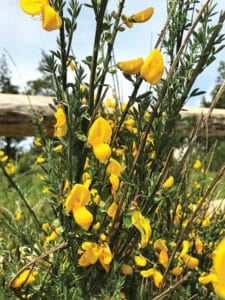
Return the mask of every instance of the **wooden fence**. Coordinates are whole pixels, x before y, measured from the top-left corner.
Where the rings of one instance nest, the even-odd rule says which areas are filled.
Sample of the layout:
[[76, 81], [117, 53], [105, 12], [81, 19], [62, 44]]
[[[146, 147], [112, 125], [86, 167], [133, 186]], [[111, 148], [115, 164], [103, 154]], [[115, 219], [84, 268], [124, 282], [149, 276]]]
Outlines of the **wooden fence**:
[[[0, 136], [13, 137], [35, 136], [35, 127], [33, 124], [33, 111], [38, 116], [43, 117], [43, 124], [50, 135], [53, 133], [55, 120], [53, 111], [48, 105], [54, 102], [51, 97], [5, 94], [0, 94]], [[207, 123], [205, 128], [202, 128], [201, 135], [215, 136], [225, 136], [225, 109], [214, 109]], [[181, 111], [182, 121], [180, 125], [180, 130], [183, 130], [191, 123], [186, 121], [186, 118], [198, 119], [203, 115], [207, 115], [208, 109], [206, 108], [200, 108], [186, 107]]]

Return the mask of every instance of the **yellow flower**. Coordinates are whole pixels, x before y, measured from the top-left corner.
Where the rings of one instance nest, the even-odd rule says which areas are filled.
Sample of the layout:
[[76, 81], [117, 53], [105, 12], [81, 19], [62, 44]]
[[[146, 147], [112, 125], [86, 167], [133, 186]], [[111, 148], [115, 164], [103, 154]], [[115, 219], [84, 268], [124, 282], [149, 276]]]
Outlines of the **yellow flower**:
[[108, 216], [112, 218], [113, 220], [115, 216], [118, 208], [118, 203], [117, 205], [116, 201], [113, 201], [109, 208], [108, 208], [107, 212]]
[[169, 259], [168, 256], [167, 252], [166, 250], [162, 250], [159, 255], [159, 263], [166, 268], [168, 264]]
[[168, 249], [164, 240], [160, 239], [157, 239], [154, 243], [153, 245], [154, 249], [155, 249], [160, 252], [163, 251], [168, 251]]
[[0, 150], [0, 157], [3, 157], [5, 154], [6, 153], [2, 150]]
[[34, 16], [32, 15], [37, 15], [41, 13], [42, 11], [42, 9], [45, 5], [49, 5], [49, 0], [20, 0], [20, 6], [24, 12], [28, 14]]
[[42, 27], [47, 31], [52, 31], [60, 28], [62, 24], [62, 20], [59, 14], [54, 9], [54, 8], [49, 5], [45, 5], [42, 10]]
[[37, 15], [41, 14], [42, 18], [42, 26], [44, 30], [51, 31], [60, 28], [62, 24], [62, 20], [59, 14], [54, 9], [54, 8], [49, 5], [49, 1], [47, 0], [20, 0], [20, 6], [24, 12], [33, 16], [33, 15]]
[[43, 223], [42, 225], [42, 229], [45, 231], [50, 231], [51, 229], [50, 225], [48, 224], [50, 223]]
[[95, 243], [91, 243], [87, 244], [84, 250], [86, 250], [85, 251], [79, 259], [79, 262], [78, 262], [81, 267], [85, 267], [90, 265], [91, 264], [95, 264], [97, 261], [99, 257], [99, 248], [97, 244]]
[[49, 194], [47, 195], [51, 194], [51, 193], [48, 187], [45, 187], [42, 191], [43, 194]]
[[17, 209], [15, 213], [15, 220], [18, 221], [21, 219], [21, 210], [19, 209]]
[[154, 269], [153, 272], [153, 280], [155, 287], [159, 288], [161, 283], [163, 279], [163, 276], [157, 269], [153, 268]]
[[142, 66], [144, 62], [143, 58], [138, 58], [134, 59], [117, 63], [117, 65], [121, 71], [125, 73], [130, 74], [130, 75], [139, 73]]
[[163, 186], [163, 189], [167, 190], [165, 189], [170, 189], [174, 184], [174, 177], [173, 176], [169, 176], [163, 184], [162, 188]]
[[116, 107], [117, 103], [111, 100], [112, 99], [108, 97], [106, 101], [106, 102], [107, 107], [114, 109]]
[[180, 254], [180, 257], [182, 257], [182, 256], [187, 254], [188, 250], [189, 250], [190, 244], [187, 240], [184, 240], [183, 243], [183, 248]]
[[183, 268], [179, 266], [175, 266], [177, 267], [174, 267], [171, 271], [172, 274], [176, 276], [180, 276], [182, 274], [183, 270]]
[[163, 74], [164, 70], [164, 63], [163, 58], [161, 52], [157, 49], [153, 49], [152, 51], [142, 65], [140, 70], [140, 74], [145, 80], [153, 85], [157, 84], [161, 78]]
[[96, 158], [102, 163], [106, 162], [106, 161], [111, 155], [111, 149], [109, 145], [104, 143], [100, 143], [102, 144], [99, 144], [93, 147], [93, 151]]
[[56, 113], [54, 115], [56, 119], [56, 124], [54, 125], [55, 129], [55, 136], [60, 137], [65, 136], [67, 134], [67, 130], [66, 117], [65, 113], [61, 105], [60, 104], [57, 108]]
[[142, 23], [148, 21], [151, 17], [153, 15], [154, 9], [153, 7], [150, 7], [133, 15], [128, 19], [130, 22], [137, 23]]
[[38, 156], [36, 160], [37, 162], [37, 163], [41, 164], [45, 162], [47, 160], [44, 158], [39, 156], [39, 158]]
[[62, 151], [63, 147], [63, 145], [61, 144], [58, 145], [53, 148], [53, 151], [58, 152]]
[[28, 270], [24, 270], [20, 275], [13, 280], [12, 285], [13, 288], [17, 288], [24, 287], [34, 282], [35, 280], [35, 278], [38, 273], [37, 271]]
[[8, 155], [5, 155], [1, 157], [1, 161], [4, 162], [8, 160]]
[[197, 159], [194, 164], [193, 167], [196, 171], [197, 170], [200, 169], [202, 165], [201, 166], [201, 161], [198, 159]]
[[41, 139], [38, 137], [37, 136], [34, 140], [34, 145], [38, 147], [41, 147], [42, 146]]
[[217, 281], [214, 285], [214, 288], [217, 294], [218, 294], [222, 297], [225, 298], [225, 280], [224, 282], [225, 274], [225, 237], [219, 244], [216, 249], [214, 259], [214, 271], [216, 278], [217, 276]]
[[100, 117], [99, 118], [95, 120], [95, 121], [92, 125], [89, 131], [88, 138], [88, 143], [93, 147], [103, 143], [109, 143], [111, 138], [112, 132], [111, 126], [109, 124], [104, 118]]
[[142, 256], [135, 256], [134, 259], [135, 263], [138, 267], [142, 267], [146, 266], [147, 262], [146, 258]]
[[140, 275], [144, 278], [148, 278], [153, 275], [154, 271], [154, 268], [148, 268], [150, 269], [140, 271]]
[[113, 194], [117, 191], [119, 187], [120, 181], [118, 176], [114, 174], [111, 174], [109, 178], [110, 184], [111, 182], [111, 186], [112, 194]]
[[198, 237], [195, 241], [195, 247], [198, 254], [202, 254], [203, 250], [204, 250], [204, 246], [202, 242]]
[[58, 137], [62, 137], [66, 136], [67, 132], [67, 125], [66, 123], [61, 127], [55, 128], [55, 131], [54, 136]]
[[213, 273], [208, 274], [204, 273], [206, 274], [203, 273], [198, 279], [199, 283], [203, 284], [204, 285], [208, 284], [209, 283], [215, 283], [217, 282], [217, 278], [215, 274]]
[[[76, 65], [74, 61], [70, 61], [69, 64], [69, 66], [72, 72], [73, 71], [76, 69]], [[81, 90], [83, 93], [82, 89]], [[85, 87], [85, 86], [84, 85], [84, 87]]]
[[133, 273], [133, 269], [130, 265], [123, 263], [120, 268], [122, 274], [126, 276], [129, 275], [131, 275]]
[[13, 162], [8, 162], [5, 167], [6, 174], [7, 173], [10, 177], [10, 175], [14, 174], [15, 170], [15, 164], [14, 166]]
[[80, 206], [82, 207], [77, 208], [74, 210], [73, 211], [72, 209], [75, 222], [85, 230], [88, 230], [94, 219], [92, 213], [84, 206]]
[[187, 254], [185, 254], [181, 256], [182, 260], [187, 267], [191, 269], [194, 269], [198, 267], [199, 261], [198, 259]]
[[134, 226], [140, 231], [141, 235], [141, 245], [139, 246], [144, 247], [148, 245], [149, 239], [151, 235], [151, 227], [147, 219], [144, 218], [144, 217], [139, 210], [134, 210], [132, 213], [131, 222], [132, 220], [132, 225]]
[[114, 175], [120, 176], [121, 172], [125, 169], [124, 168], [119, 162], [112, 158], [111, 157], [107, 168], [107, 172], [111, 174], [115, 174]]
[[67, 213], [76, 209], [82, 206], [84, 206], [88, 204], [90, 200], [91, 196], [90, 192], [86, 186], [81, 184], [75, 184], [74, 186], [67, 197], [65, 203], [65, 208]]

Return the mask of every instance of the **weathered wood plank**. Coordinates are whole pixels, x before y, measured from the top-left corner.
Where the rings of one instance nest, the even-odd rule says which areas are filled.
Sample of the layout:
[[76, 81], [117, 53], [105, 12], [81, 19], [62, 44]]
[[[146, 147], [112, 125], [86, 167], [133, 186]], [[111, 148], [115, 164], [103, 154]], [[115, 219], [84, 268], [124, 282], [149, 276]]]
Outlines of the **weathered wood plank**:
[[[14, 137], [35, 136], [35, 127], [33, 124], [33, 110], [37, 116], [43, 117], [43, 123], [47, 131], [50, 135], [53, 134], [55, 121], [53, 110], [49, 106], [49, 104], [53, 104], [53, 99], [50, 97], [4, 94], [0, 94], [0, 136]], [[225, 109], [214, 109], [211, 116], [208, 120], [207, 126], [202, 129], [201, 135], [209, 134], [207, 136], [225, 136]], [[184, 118], [188, 117], [196, 119], [201, 117], [201, 115], [206, 115], [209, 109], [205, 108], [201, 108], [185, 107], [181, 112], [181, 116]], [[183, 121], [179, 130], [183, 130], [187, 126], [187, 122]]]

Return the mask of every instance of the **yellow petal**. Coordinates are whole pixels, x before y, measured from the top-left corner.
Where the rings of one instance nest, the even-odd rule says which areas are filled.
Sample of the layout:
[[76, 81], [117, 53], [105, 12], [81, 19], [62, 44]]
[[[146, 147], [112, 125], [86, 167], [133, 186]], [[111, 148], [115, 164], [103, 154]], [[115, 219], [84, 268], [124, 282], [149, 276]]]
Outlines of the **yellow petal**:
[[150, 269], [140, 271], [140, 275], [144, 278], [147, 278], [153, 275], [154, 271], [154, 268], [150, 268]]
[[66, 199], [65, 206], [66, 211], [67, 213], [71, 211], [73, 208], [73, 210], [80, 207], [88, 204], [90, 200], [91, 195], [90, 192], [86, 186], [81, 184], [75, 184]]
[[119, 187], [120, 181], [118, 176], [114, 174], [111, 174], [109, 178], [110, 184], [111, 182], [112, 188], [111, 186], [112, 194], [113, 194], [117, 191]]
[[107, 160], [111, 155], [111, 149], [109, 145], [104, 143], [102, 143], [98, 145], [93, 147], [93, 151], [95, 156], [101, 163], [105, 163]]
[[163, 251], [168, 251], [168, 249], [164, 240], [160, 239], [157, 239], [154, 243], [153, 245], [154, 249], [155, 249], [159, 252], [165, 250]]
[[214, 271], [218, 281], [214, 286], [215, 289], [217, 293], [223, 297], [225, 297], [225, 280], [224, 282], [225, 274], [225, 239], [223, 239], [219, 244], [217, 248], [216, 249], [214, 259]]
[[132, 74], [136, 74], [140, 72], [141, 66], [142, 66], [144, 62], [143, 58], [137, 58], [135, 59], [134, 59], [117, 63], [117, 65], [122, 72], [132, 75]]
[[85, 230], [88, 230], [94, 219], [92, 214], [85, 206], [81, 206], [80, 208], [74, 210], [73, 213], [74, 218], [75, 222]]
[[151, 227], [148, 221], [144, 217], [139, 210], [133, 210], [131, 219], [133, 226], [134, 226], [140, 231], [141, 235], [141, 247], [145, 247], [148, 244], [151, 233]]
[[118, 205], [117, 204], [114, 200], [108, 209], [107, 212], [108, 216], [110, 216], [113, 220], [115, 216], [118, 208]]
[[169, 259], [168, 256], [167, 251], [163, 250], [162, 250], [159, 255], [159, 263], [166, 268], [168, 264]]
[[103, 243], [102, 245], [101, 243], [100, 249], [99, 260], [103, 268], [104, 268], [106, 272], [109, 272], [110, 268], [110, 264], [112, 260], [113, 256], [109, 246], [108, 243]]
[[90, 247], [83, 253], [79, 260], [78, 264], [83, 267], [89, 266], [91, 264], [95, 264], [97, 261], [99, 257], [99, 248], [97, 244], [95, 243], [90, 243]]
[[150, 19], [153, 14], [154, 10], [154, 8], [152, 7], [150, 7], [133, 15], [129, 18], [130, 21], [130, 18], [132, 22], [136, 23], [140, 23], [145, 22]]
[[200, 169], [202, 165], [201, 166], [201, 161], [198, 159], [197, 159], [194, 164], [193, 167], [196, 171], [197, 170]]
[[153, 49], [152, 51], [144, 62], [140, 70], [140, 74], [145, 80], [153, 85], [157, 84], [161, 78], [163, 74], [164, 70], [164, 61], [161, 52], [157, 49]]
[[159, 288], [162, 281], [163, 280], [163, 276], [158, 270], [154, 269], [153, 276], [153, 280], [155, 287]]
[[206, 274], [202, 275], [198, 278], [199, 283], [200, 283], [204, 285], [209, 284], [207, 283], [212, 283], [217, 282], [217, 276], [216, 278], [215, 274], [211, 273], [210, 274]]
[[60, 105], [57, 109], [55, 114], [54, 115], [56, 119], [56, 124], [54, 126], [55, 128], [59, 128], [63, 126], [66, 122], [66, 116], [62, 107]]
[[41, 13], [43, 7], [49, 4], [49, 1], [47, 0], [20, 0], [20, 6], [23, 11], [28, 14], [33, 15], [37, 15]]
[[196, 269], [194, 268], [198, 267], [199, 261], [198, 259], [187, 254], [185, 254], [181, 257], [184, 263], [187, 267], [191, 269]]
[[125, 169], [124, 168], [119, 162], [112, 158], [110, 158], [109, 164], [107, 168], [107, 172], [111, 174], [113, 174], [119, 176], [120, 176], [121, 172]]
[[111, 138], [112, 132], [111, 126], [110, 126], [108, 121], [101, 117], [95, 120], [95, 121], [92, 125], [89, 131], [88, 138], [88, 142], [91, 146], [95, 146], [100, 144], [103, 143], [109, 143]]
[[142, 267], [146, 266], [147, 262], [146, 258], [142, 256], [136, 256], [134, 257], [135, 263], [136, 265], [140, 267]]
[[62, 127], [56, 128], [55, 127], [55, 131], [54, 136], [58, 137], [62, 137], [66, 136], [67, 132], [67, 124], [65, 123]]
[[29, 270], [25, 270], [13, 281], [12, 286], [13, 288], [17, 288], [24, 287], [30, 284], [35, 281], [35, 277], [38, 273], [35, 271]]
[[204, 250], [204, 246], [202, 242], [198, 237], [195, 241], [195, 247], [198, 254], [202, 254], [203, 250]]
[[45, 5], [42, 10], [42, 26], [44, 30], [50, 31], [55, 30], [60, 28], [62, 24], [62, 20], [59, 14], [49, 5]]
[[175, 267], [171, 270], [171, 272], [172, 274], [176, 276], [180, 276], [182, 274], [183, 270], [183, 268], [179, 266]]
[[162, 187], [164, 188], [162, 189], [170, 189], [174, 184], [174, 177], [173, 176], [169, 176], [164, 183]]

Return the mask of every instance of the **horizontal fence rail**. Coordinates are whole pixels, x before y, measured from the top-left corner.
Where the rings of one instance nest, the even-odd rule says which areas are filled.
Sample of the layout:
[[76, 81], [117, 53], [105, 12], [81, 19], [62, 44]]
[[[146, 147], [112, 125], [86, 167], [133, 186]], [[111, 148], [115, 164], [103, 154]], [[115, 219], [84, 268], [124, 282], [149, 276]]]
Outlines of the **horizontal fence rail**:
[[[48, 105], [53, 104], [53, 97], [20, 95], [8, 94], [0, 94], [0, 136], [13, 137], [35, 136], [34, 116], [34, 112], [37, 117], [43, 117], [43, 124], [48, 134], [52, 135], [54, 131], [55, 118], [53, 109]], [[225, 136], [225, 109], [214, 109], [209, 119], [201, 131], [201, 135], [216, 136], [214, 137]], [[195, 120], [208, 113], [208, 108], [203, 108], [185, 107], [181, 112], [182, 120], [178, 129], [181, 130], [192, 129]]]

